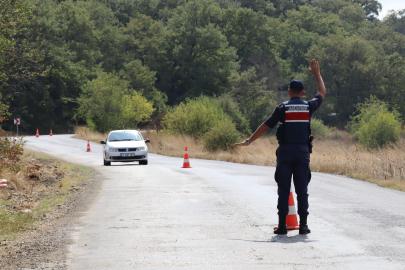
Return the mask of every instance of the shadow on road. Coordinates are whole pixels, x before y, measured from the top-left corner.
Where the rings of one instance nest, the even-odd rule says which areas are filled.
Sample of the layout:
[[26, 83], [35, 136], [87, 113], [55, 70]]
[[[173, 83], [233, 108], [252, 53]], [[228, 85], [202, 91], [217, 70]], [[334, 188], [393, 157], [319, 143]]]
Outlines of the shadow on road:
[[275, 243], [273, 242], [282, 243], [293, 243], [304, 242], [302, 243], [318, 242], [315, 240], [310, 240], [307, 235], [303, 235], [297, 234], [299, 235], [290, 236], [290, 237], [286, 235], [277, 235], [273, 236], [268, 240], [256, 240], [236, 239], [231, 239], [229, 240], [241, 241], [259, 243]]
[[[137, 163], [132, 163], [134, 164], [113, 164], [109, 165], [112, 167], [113, 166], [143, 166], [145, 165], [141, 165]], [[106, 167], [108, 166], [102, 165], [101, 165], [99, 166]]]

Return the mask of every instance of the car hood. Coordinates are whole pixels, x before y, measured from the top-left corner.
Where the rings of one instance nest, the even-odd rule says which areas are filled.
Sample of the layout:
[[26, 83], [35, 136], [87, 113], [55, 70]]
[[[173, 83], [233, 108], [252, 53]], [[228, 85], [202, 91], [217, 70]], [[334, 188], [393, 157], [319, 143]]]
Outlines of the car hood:
[[116, 142], [107, 142], [107, 144], [109, 147], [118, 148], [128, 148], [137, 147], [146, 146], [146, 145], [144, 141], [120, 141]]

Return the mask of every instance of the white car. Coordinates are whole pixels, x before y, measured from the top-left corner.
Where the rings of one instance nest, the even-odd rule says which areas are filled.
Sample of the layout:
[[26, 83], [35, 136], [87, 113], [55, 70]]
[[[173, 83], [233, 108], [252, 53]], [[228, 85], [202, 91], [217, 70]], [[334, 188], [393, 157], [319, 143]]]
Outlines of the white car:
[[101, 144], [104, 144], [103, 151], [103, 155], [104, 165], [107, 166], [111, 165], [111, 162], [130, 162], [139, 161], [140, 165], [148, 165], [148, 148], [146, 144], [151, 141], [148, 139], [144, 140], [141, 134], [136, 130], [116, 130], [110, 132], [107, 138], [107, 141], [100, 141]]

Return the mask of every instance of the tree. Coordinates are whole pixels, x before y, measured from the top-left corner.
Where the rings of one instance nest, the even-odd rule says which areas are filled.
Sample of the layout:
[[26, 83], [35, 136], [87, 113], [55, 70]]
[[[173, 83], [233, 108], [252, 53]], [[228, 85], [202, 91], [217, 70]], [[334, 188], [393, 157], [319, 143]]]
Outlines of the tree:
[[130, 20], [126, 27], [122, 28], [122, 32], [124, 36], [124, 42], [126, 58], [130, 61], [132, 60], [139, 59], [151, 68], [156, 69], [160, 64], [158, 61], [157, 56], [162, 53], [165, 31], [164, 24], [160, 21], [155, 21], [149, 16], [140, 14]]
[[157, 74], [158, 80], [157, 85], [159, 89], [167, 94], [171, 105], [179, 102], [187, 97], [195, 97], [203, 94], [207, 95], [220, 94], [223, 92], [228, 84], [228, 78], [232, 70], [236, 69], [236, 52], [234, 48], [228, 46], [227, 40], [218, 25], [221, 19], [221, 9], [211, 0], [205, 0], [201, 1], [193, 0], [177, 8], [175, 14], [168, 20], [167, 31], [164, 40], [164, 51]]
[[130, 88], [129, 83], [115, 74], [100, 72], [97, 78], [92, 81], [88, 86], [83, 89], [83, 92], [77, 100], [80, 106], [77, 111], [78, 115], [84, 118], [89, 126], [94, 129], [102, 132], [106, 132], [112, 129], [136, 127], [138, 123], [148, 118], [153, 112], [153, 107], [141, 94]]
[[152, 71], [146, 66], [144, 66], [140, 60], [135, 60], [124, 64], [123, 78], [129, 82], [131, 88], [142, 94], [148, 101], [152, 103], [155, 110], [155, 115], [161, 112], [166, 109], [167, 96], [163, 93], [159, 91], [155, 88], [156, 76], [156, 72]]
[[240, 0], [240, 4], [242, 8], [246, 8], [251, 9], [251, 10], [256, 12], [260, 12], [268, 16], [271, 16], [275, 14], [276, 10], [271, 2], [272, 1], [262, 0]]
[[289, 70], [285, 72], [298, 72], [309, 63], [308, 62], [306, 55], [309, 49], [320, 41], [322, 37], [335, 34], [346, 35], [348, 30], [352, 29], [340, 19], [338, 15], [331, 13], [325, 13], [321, 12], [320, 8], [311, 6], [302, 6], [297, 10], [293, 10], [289, 12], [284, 16], [280, 17], [281, 23], [276, 27], [274, 36], [278, 37], [276, 40], [278, 47], [278, 51], [282, 59], [285, 60], [288, 65]]
[[236, 8], [240, 8], [241, 6], [241, 2], [238, 0], [215, 0], [216, 3], [223, 9]]
[[366, 13], [359, 5], [353, 4], [355, 5], [349, 5], [341, 9], [338, 14], [340, 19], [350, 24], [355, 29], [360, 27], [366, 20]]
[[403, 119], [405, 119], [405, 105], [403, 102], [403, 98], [405, 95], [405, 60], [397, 53], [388, 56], [385, 63], [385, 67], [386, 73], [384, 77], [383, 92], [382, 96], [384, 101], [387, 102], [399, 112]]
[[[39, 22], [38, 29], [42, 34], [42, 37], [55, 46], [74, 53], [75, 57], [72, 61], [76, 62], [83, 61], [87, 68], [92, 68], [96, 65], [100, 65], [105, 70], [110, 72], [121, 68], [124, 61], [120, 45], [122, 41], [121, 32], [118, 30], [119, 22], [114, 16], [113, 11], [101, 3], [94, 1], [64, 1], [57, 5], [51, 4], [48, 6], [44, 5], [46, 8], [46, 17]], [[45, 12], [40, 10], [37, 12]]]
[[227, 91], [235, 100], [239, 105], [241, 111], [249, 121], [251, 130], [254, 130], [269, 116], [276, 106], [275, 98], [273, 92], [266, 90], [266, 83], [265, 79], [257, 79], [255, 70], [252, 68], [240, 74], [237, 71], [233, 72], [230, 78], [230, 86]]
[[322, 36], [326, 36], [332, 34], [345, 34], [344, 24], [340, 19], [338, 15], [330, 13], [323, 13], [319, 8], [311, 6], [302, 6], [297, 10], [292, 10], [286, 14], [282, 25], [280, 26], [284, 32], [284, 36], [291, 32], [298, 31], [301, 29], [303, 29], [308, 32], [316, 33]]
[[386, 24], [381, 23], [373, 27], [362, 28], [362, 37], [375, 45], [381, 47], [387, 55], [392, 55], [390, 54], [398, 53], [404, 57], [405, 57], [405, 35], [394, 31], [392, 27], [391, 27]]
[[43, 54], [38, 43], [28, 41], [30, 34], [28, 30], [30, 21], [33, 17], [31, 7], [28, 2], [21, 0], [15, 0], [13, 1], [0, 1], [0, 87], [14, 85], [29, 81], [43, 73], [40, 67], [39, 63], [43, 58]]
[[229, 45], [237, 49], [237, 53], [242, 68], [247, 69], [253, 64], [249, 62], [249, 58], [257, 51], [259, 51], [266, 55], [272, 57], [275, 47], [272, 41], [271, 37], [273, 33], [272, 24], [271, 26], [270, 21], [262, 12], [255, 12], [251, 9], [247, 8], [240, 8], [238, 9], [232, 8], [223, 11], [222, 28], [224, 29], [224, 33], [229, 43]]
[[270, 1], [273, 5], [276, 11], [275, 14], [278, 18], [280, 15], [284, 15], [294, 10], [297, 10], [300, 6], [305, 5], [306, 5], [312, 2], [311, 0], [292, 0], [294, 1], [286, 0], [270, 0]]
[[307, 58], [306, 54], [311, 47], [318, 43], [321, 38], [319, 34], [313, 32], [309, 32], [303, 29], [298, 30], [300, 31], [294, 31], [282, 37], [282, 42], [279, 43], [280, 58], [286, 59], [292, 72], [297, 72], [301, 70], [305, 66], [308, 64]]
[[351, 3], [345, 0], [319, 0], [321, 1], [313, 2], [312, 5], [319, 7], [322, 11], [323, 13], [327, 13], [332, 12], [330, 13], [338, 14], [341, 9], [351, 4]]
[[[308, 63], [311, 58], [318, 59], [322, 69], [322, 76], [328, 91], [328, 103], [323, 106], [319, 109], [319, 116], [327, 125], [344, 126], [354, 111], [355, 105], [364, 101], [370, 94], [379, 95], [382, 89], [384, 71], [380, 64], [384, 62], [384, 52], [380, 51], [368, 42], [358, 37], [349, 37], [345, 38], [341, 36], [335, 35], [324, 39], [309, 50], [307, 54]], [[309, 95], [314, 95], [317, 89], [316, 82], [306, 69], [304, 66], [302, 74], [295, 75], [302, 78], [306, 84], [306, 88]]]
[[[277, 101], [283, 100], [290, 78], [304, 79], [307, 93], [312, 96], [316, 91], [316, 82], [307, 71], [308, 62], [312, 57], [320, 60], [325, 82], [328, 88], [328, 101], [320, 108], [322, 120], [327, 124], [343, 127], [352, 115], [356, 104], [373, 94], [396, 109], [401, 115], [405, 115], [405, 106], [400, 102], [404, 93], [404, 65], [405, 53], [404, 10], [392, 12], [382, 22], [376, 19], [382, 5], [376, 0], [140, 0], [0, 0], [0, 82], [1, 104], [7, 104], [9, 113], [23, 119], [22, 131], [32, 133], [36, 128], [66, 131], [75, 119], [78, 97], [90, 95], [90, 84], [108, 85], [114, 80], [123, 89], [132, 89], [136, 96], [126, 92], [116, 98], [130, 107], [139, 101], [138, 94], [152, 104], [154, 109], [152, 117], [162, 116], [168, 105], [176, 105], [188, 98], [198, 97], [202, 94], [211, 97], [229, 114], [238, 131], [246, 133], [248, 129], [255, 129], [272, 111]], [[95, 127], [97, 118], [95, 114], [89, 121]], [[11, 128], [11, 123], [3, 123], [4, 129]], [[129, 123], [127, 117], [121, 117], [125, 123]], [[123, 114], [123, 108], [117, 105], [119, 109]]]
[[376, 0], [350, 0], [354, 3], [358, 3], [364, 10], [366, 14], [368, 20], [372, 20], [370, 21], [376, 20], [379, 14], [379, 13], [382, 9], [382, 5]]
[[109, 8], [113, 11], [115, 16], [124, 27], [128, 22], [129, 22], [131, 18], [135, 17], [138, 14], [139, 10], [138, 5], [139, 7], [139, 1], [117, 0], [96, 0], [99, 2], [103, 4]]
[[64, 125], [64, 132], [67, 132], [68, 125], [74, 116], [74, 111], [77, 107], [76, 99], [80, 94], [85, 84], [96, 77], [96, 70], [103, 69], [109, 71], [116, 71], [123, 67], [123, 56], [121, 52], [122, 46], [118, 45], [122, 40], [118, 28], [118, 21], [114, 17], [113, 12], [101, 3], [93, 1], [65, 1], [59, 2], [51, 0], [32, 1], [34, 4], [32, 10], [33, 16], [28, 28], [32, 36], [30, 40], [39, 40], [43, 45], [44, 57], [42, 64], [48, 68], [49, 72], [43, 77], [35, 76], [36, 84], [24, 84], [14, 91], [8, 87], [3, 89], [3, 94], [10, 106], [10, 112], [24, 119], [23, 131], [31, 132], [37, 128], [49, 129]]
[[311, 5], [319, 6], [325, 13], [330, 12], [337, 14], [344, 8], [350, 6], [356, 5], [361, 7], [364, 11], [367, 19], [371, 21], [376, 20], [379, 14], [382, 9], [382, 5], [376, 0], [320, 0], [318, 1], [313, 1]]
[[384, 23], [390, 26], [396, 31], [404, 35], [405, 35], [405, 9], [401, 10], [395, 11], [391, 11], [384, 19]]
[[122, 98], [122, 107], [121, 109], [122, 117], [127, 124], [128, 122], [128, 126], [133, 125], [131, 126], [136, 127], [137, 123], [141, 122], [150, 117], [154, 110], [152, 104], [145, 99], [141, 94], [135, 91], [131, 91], [131, 94], [123, 95]]

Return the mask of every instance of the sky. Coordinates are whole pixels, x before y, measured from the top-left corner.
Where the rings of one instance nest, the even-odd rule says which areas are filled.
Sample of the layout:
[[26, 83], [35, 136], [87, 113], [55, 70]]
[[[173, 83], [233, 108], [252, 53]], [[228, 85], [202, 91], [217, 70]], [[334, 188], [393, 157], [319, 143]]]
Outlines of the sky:
[[381, 20], [387, 15], [388, 11], [393, 9], [396, 10], [400, 10], [405, 9], [405, 1], [403, 0], [378, 0], [382, 5], [383, 6], [382, 10], [379, 15], [379, 19], [381, 19]]

